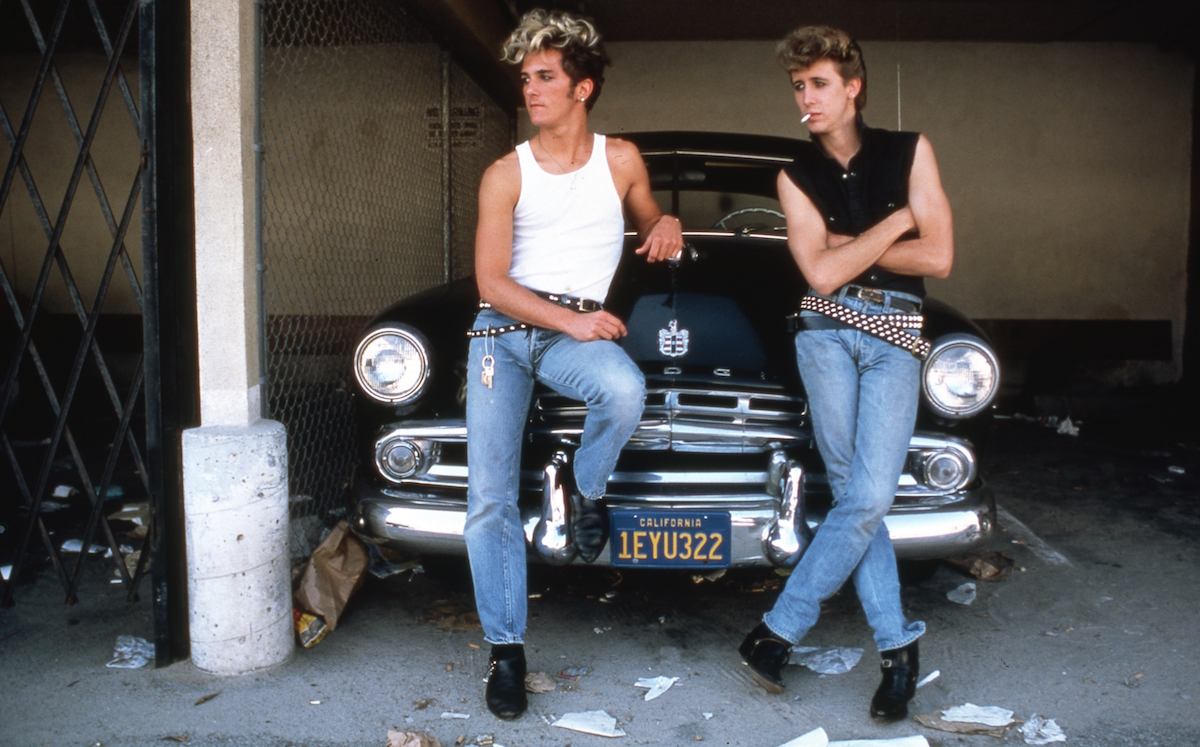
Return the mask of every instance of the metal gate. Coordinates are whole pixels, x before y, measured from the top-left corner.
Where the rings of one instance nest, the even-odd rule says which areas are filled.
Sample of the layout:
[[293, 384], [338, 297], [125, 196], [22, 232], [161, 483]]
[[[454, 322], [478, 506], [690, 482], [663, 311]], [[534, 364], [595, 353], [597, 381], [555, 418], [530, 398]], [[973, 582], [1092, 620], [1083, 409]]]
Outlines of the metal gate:
[[469, 77], [400, 0], [265, 0], [261, 6], [261, 117], [262, 137], [261, 220], [261, 292], [265, 416], [286, 424], [294, 556], [307, 555], [325, 527], [344, 513], [357, 457], [348, 361], [356, 335], [371, 316], [404, 296], [472, 272], [476, 190], [484, 168], [512, 147], [513, 118]]
[[157, 659], [161, 665], [170, 659], [164, 504], [162, 379], [163, 373], [159, 245], [156, 73], [158, 58], [155, 6], [152, 0], [62, 0], [58, 3], [0, 0], [0, 162], [6, 163], [0, 185], [0, 337], [0, 527], [0, 565], [8, 570], [0, 584], [2, 605], [13, 606], [16, 586], [50, 566], [61, 584], [67, 605], [76, 602], [84, 584], [120, 581], [130, 602], [137, 600], [152, 567]]

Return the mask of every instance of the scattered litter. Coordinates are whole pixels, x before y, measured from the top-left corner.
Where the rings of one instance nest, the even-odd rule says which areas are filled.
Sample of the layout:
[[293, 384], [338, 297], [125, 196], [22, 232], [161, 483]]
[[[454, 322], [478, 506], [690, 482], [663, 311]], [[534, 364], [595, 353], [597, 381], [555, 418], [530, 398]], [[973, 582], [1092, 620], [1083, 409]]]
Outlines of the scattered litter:
[[128, 669], [141, 668], [154, 659], [155, 653], [154, 646], [143, 638], [130, 636], [118, 636], [113, 653], [114, 659], [105, 666], [112, 668], [123, 668]]
[[1145, 674], [1140, 672], [1130, 677], [1128, 677], [1122, 682], [1125, 686], [1131, 689], [1135, 689], [1141, 686]]
[[714, 582], [722, 578], [726, 573], [726, 569], [721, 569], [704, 574], [694, 574], [692, 577], [693, 583], [698, 584], [706, 582]]
[[185, 744], [190, 742], [190, 738], [185, 735], [169, 735], [162, 737], [162, 741], [173, 741], [173, 742]]
[[599, 627], [595, 627], [593, 631], [597, 634], [603, 634], [604, 630], [603, 629]]
[[51, 513], [68, 508], [70, 504], [44, 499], [39, 506], [39, 513]]
[[51, 495], [56, 498], [70, 498], [78, 493], [77, 489], [71, 486], [65, 485], [57, 485]]
[[589, 670], [585, 667], [570, 667], [561, 671], [558, 675], [558, 679], [576, 683], [581, 677], [586, 675]]
[[387, 735], [386, 747], [442, 747], [440, 740], [425, 733], [407, 732], [388, 730]]
[[544, 672], [528, 673], [525, 679], [525, 688], [527, 692], [538, 694], [554, 691], [558, 685]]
[[220, 693], [219, 691], [215, 693], [207, 694], [198, 699], [194, 704], [194, 706], [199, 706], [217, 697]]
[[370, 560], [369, 573], [374, 577], [382, 579], [405, 572], [414, 571], [420, 566], [419, 561], [410, 559], [405, 561], [395, 562], [386, 556], [379, 546], [372, 544], [366, 544]]
[[1066, 417], [1059, 425], [1057, 429], [1058, 434], [1063, 435], [1078, 436], [1080, 431], [1079, 430], [1078, 424], [1073, 423], [1070, 417]]
[[[83, 543], [81, 539], [70, 539], [63, 542], [59, 549], [63, 552], [72, 553], [79, 553], [82, 551]], [[89, 548], [89, 553], [94, 554], [99, 553], [103, 553], [110, 550], [106, 545], [91, 544]]]
[[965, 734], [977, 734], [1002, 737], [1015, 722], [1012, 711], [994, 706], [982, 707], [969, 703], [957, 706], [933, 713], [914, 717], [917, 722], [927, 727], [947, 732]]
[[934, 670], [916, 684], [916, 688], [918, 689], [934, 681], [940, 677], [940, 670]]
[[303, 648], [311, 648], [321, 642], [326, 636], [329, 630], [321, 618], [293, 607], [294, 628], [299, 641]]
[[798, 646], [793, 648], [791, 663], [800, 666], [806, 666], [811, 670], [820, 674], [836, 675], [848, 672], [861, 660], [864, 650], [859, 648], [839, 647], [820, 647]]
[[314, 550], [304, 566], [299, 579], [294, 586], [293, 599], [294, 607], [321, 618], [330, 632], [335, 631], [340, 617], [350, 598], [364, 581], [370, 562], [366, 544], [350, 532], [348, 523], [343, 519], [337, 523]]
[[998, 581], [1014, 567], [1014, 561], [1006, 553], [993, 551], [979, 551], [948, 558], [945, 562], [979, 580]]
[[618, 592], [614, 590], [609, 590], [602, 595], [599, 600], [602, 603], [610, 603], [618, 596]]
[[149, 519], [149, 503], [138, 503], [124, 506], [118, 510], [108, 515], [107, 519], [129, 521], [138, 526], [147, 526]]
[[966, 723], [976, 723], [988, 726], [1008, 726], [1014, 723], [1014, 711], [995, 706], [979, 706], [969, 703], [942, 710], [942, 718], [947, 721]]
[[1053, 719], [1047, 719], [1034, 713], [1020, 729], [1023, 738], [1027, 745], [1045, 745], [1057, 742], [1066, 742], [1066, 735]]
[[553, 726], [589, 734], [608, 737], [626, 736], [626, 732], [616, 727], [616, 719], [602, 710], [594, 711], [567, 713], [553, 723]]
[[110, 501], [122, 498], [125, 494], [123, 487], [119, 485], [110, 485], [106, 490], [104, 494], [104, 501]]
[[4, 566], [0, 566], [0, 579], [6, 582], [8, 581], [12, 572], [13, 565], [6, 565]]
[[423, 615], [418, 618], [419, 622], [431, 623], [440, 629], [458, 632], [480, 628], [481, 626], [477, 612], [469, 607], [461, 604], [448, 603], [440, 605], [429, 610]]
[[972, 604], [976, 597], [977, 593], [975, 582], [966, 582], [947, 593], [947, 598], [951, 601], [963, 605], [968, 605]]
[[819, 727], [809, 732], [780, 745], [780, 747], [826, 747], [829, 743], [827, 734], [823, 728]]
[[441, 719], [460, 719], [464, 720], [470, 718], [470, 714], [466, 714], [453, 712], [442, 712], [440, 716]]
[[635, 687], [644, 688], [650, 688], [643, 699], [646, 701], [650, 701], [660, 696], [668, 690], [676, 682], [681, 678], [677, 677], [671, 677], [659, 676], [651, 678], [639, 678], [635, 684]]
[[320, 700], [311, 700], [310, 699], [309, 704], [315, 706], [321, 705], [322, 701]]
[[704, 712], [702, 714], [705, 719], [706, 720], [710, 720], [712, 719], [714, 714], [710, 712]]
[[1185, 474], [1187, 470], [1183, 467], [1173, 465], [1168, 467], [1168, 471], [1174, 474], [1181, 475]]
[[845, 740], [832, 741], [828, 742], [829, 747], [930, 747], [929, 743], [924, 736], [914, 735], [904, 737], [875, 739]]

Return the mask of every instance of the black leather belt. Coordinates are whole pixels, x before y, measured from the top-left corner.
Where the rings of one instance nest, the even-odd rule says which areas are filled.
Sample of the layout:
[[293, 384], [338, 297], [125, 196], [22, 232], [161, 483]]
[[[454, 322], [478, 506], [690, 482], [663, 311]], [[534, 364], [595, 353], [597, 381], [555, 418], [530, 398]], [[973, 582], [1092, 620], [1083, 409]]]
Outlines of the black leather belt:
[[852, 297], [873, 303], [879, 304], [907, 313], [918, 313], [921, 309], [922, 304], [898, 298], [881, 289], [850, 284], [846, 288], [845, 297]]
[[[603, 310], [603, 304], [591, 299], [579, 298], [563, 295], [531, 290], [538, 297], [564, 307], [582, 313], [588, 313]], [[492, 308], [491, 304], [481, 299], [479, 303], [479, 309], [488, 309]]]

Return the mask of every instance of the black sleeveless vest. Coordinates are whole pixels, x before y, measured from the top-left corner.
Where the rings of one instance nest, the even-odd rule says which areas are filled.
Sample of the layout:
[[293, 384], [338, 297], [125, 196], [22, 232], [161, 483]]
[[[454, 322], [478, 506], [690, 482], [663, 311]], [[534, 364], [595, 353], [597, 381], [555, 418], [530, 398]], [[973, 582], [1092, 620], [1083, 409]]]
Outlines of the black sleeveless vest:
[[[919, 133], [890, 131], [860, 126], [861, 148], [844, 170], [837, 160], [829, 156], [814, 142], [801, 143], [794, 161], [783, 169], [793, 183], [806, 194], [823, 217], [829, 233], [857, 236], [880, 222], [889, 215], [908, 204], [908, 183], [919, 137]], [[923, 277], [896, 274], [873, 266], [850, 282], [855, 284], [911, 294], [923, 298], [925, 294]]]

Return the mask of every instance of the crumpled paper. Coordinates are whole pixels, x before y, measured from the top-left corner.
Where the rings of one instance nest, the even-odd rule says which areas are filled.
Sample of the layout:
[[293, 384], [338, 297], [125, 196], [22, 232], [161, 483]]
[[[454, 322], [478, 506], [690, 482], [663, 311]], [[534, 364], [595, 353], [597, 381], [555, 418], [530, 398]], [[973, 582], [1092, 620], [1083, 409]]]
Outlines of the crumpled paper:
[[1009, 726], [1015, 722], [1013, 718], [1014, 712], [1010, 710], [995, 706], [978, 706], [971, 703], [945, 709], [941, 712], [943, 720], [951, 722], [965, 722], [998, 727]]
[[968, 607], [975, 599], [977, 594], [977, 588], [974, 582], [966, 582], [947, 593], [947, 598], [951, 601]]
[[525, 690], [530, 693], [539, 694], [554, 691], [557, 687], [557, 683], [552, 680], [545, 672], [528, 673], [525, 679]]
[[1057, 724], [1055, 719], [1047, 719], [1034, 713], [1020, 729], [1023, 738], [1026, 744], [1039, 746], [1059, 742], [1067, 742], [1066, 736], [1062, 729]]
[[406, 732], [387, 730], [387, 738], [386, 747], [442, 747], [440, 740], [427, 734], [412, 732]]
[[839, 647], [818, 647], [798, 646], [793, 648], [791, 663], [796, 665], [805, 666], [811, 670], [820, 674], [842, 674], [848, 672], [861, 660], [864, 650], [859, 648]]
[[553, 726], [589, 734], [608, 737], [626, 736], [626, 732], [616, 727], [616, 719], [602, 710], [594, 711], [567, 713], [553, 723]]
[[673, 677], [658, 676], [653, 678], [641, 678], [635, 683], [635, 687], [644, 688], [650, 688], [643, 699], [646, 701], [650, 701], [660, 696], [668, 690], [676, 682], [681, 678]]
[[141, 668], [154, 659], [155, 655], [155, 650], [153, 645], [143, 638], [130, 636], [118, 636], [113, 654], [114, 659], [105, 666], [112, 668]]

